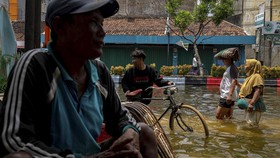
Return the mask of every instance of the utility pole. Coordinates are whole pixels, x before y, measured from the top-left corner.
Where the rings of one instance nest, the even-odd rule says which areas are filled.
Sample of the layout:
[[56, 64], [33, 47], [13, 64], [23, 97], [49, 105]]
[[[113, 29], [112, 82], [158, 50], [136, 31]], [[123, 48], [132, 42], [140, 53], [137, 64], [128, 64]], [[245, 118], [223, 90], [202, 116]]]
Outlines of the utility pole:
[[[169, 13], [167, 13], [166, 9], [165, 12], [167, 16], [166, 21], [165, 30], [164, 34], [167, 35], [167, 41], [168, 39], [167, 43], [168, 41], [167, 48], [167, 58], [166, 65], [169, 65], [169, 61], [170, 47], [170, 18]], [[165, 6], [167, 2], [167, 0], [165, 0], [164, 3]]]
[[35, 25], [34, 29], [35, 27], [34, 34], [34, 48], [40, 48], [41, 46], [41, 0], [35, 0], [35, 16], [34, 18], [35, 20], [34, 27]]
[[168, 18], [170, 18], [168, 13], [166, 24], [165, 32], [167, 35], [168, 40], [167, 51], [167, 65], [169, 65], [169, 61], [170, 47], [170, 27], [169, 29], [170, 25], [169, 21], [170, 19]]
[[40, 43], [41, 25], [41, 0], [26, 0], [25, 13], [25, 51], [27, 51], [31, 49], [38, 48], [40, 47]]
[[[273, 37], [270, 41], [269, 39], [269, 47], [268, 51], [269, 55], [269, 65], [271, 68], [272, 64], [272, 43]], [[272, 21], [272, 0], [270, 0], [270, 21]]]

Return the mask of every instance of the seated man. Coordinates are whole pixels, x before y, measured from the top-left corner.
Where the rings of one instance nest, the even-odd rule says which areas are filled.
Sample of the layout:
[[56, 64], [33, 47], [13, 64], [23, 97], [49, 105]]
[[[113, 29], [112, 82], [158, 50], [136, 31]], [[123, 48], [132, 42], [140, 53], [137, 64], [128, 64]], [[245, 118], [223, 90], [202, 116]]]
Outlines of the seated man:
[[[136, 50], [131, 53], [132, 59], [133, 67], [127, 70], [123, 78], [122, 79], [122, 84], [123, 92], [127, 95], [131, 92], [140, 89], [142, 89], [141, 96], [141, 98], [151, 98], [152, 96], [152, 89], [146, 90], [145, 92], [145, 89], [155, 84], [158, 86], [164, 86], [174, 84], [171, 82], [163, 79], [159, 77], [158, 72], [153, 68], [145, 64], [144, 61], [146, 57], [146, 55], [143, 50]], [[152, 101], [150, 100], [141, 100], [141, 102], [147, 105]]]
[[[120, 158], [124, 157], [151, 158], [157, 157], [157, 146], [155, 136], [152, 129], [145, 124], [137, 124], [133, 118], [129, 116], [123, 108], [116, 92], [114, 84], [110, 75], [105, 65], [101, 62], [93, 59], [98, 58], [102, 53], [102, 49], [104, 42], [105, 33], [103, 27], [102, 28], [104, 19], [113, 15], [119, 10], [119, 3], [115, 0], [52, 0], [48, 6], [46, 14], [46, 23], [51, 29], [51, 35], [52, 41], [48, 44], [48, 49], [37, 49], [31, 50], [23, 55], [14, 67], [10, 74], [0, 113], [0, 131], [1, 135], [0, 148], [0, 157], [33, 157], [101, 157]], [[100, 134], [103, 121], [106, 125], [106, 130], [112, 137], [114, 141], [110, 146], [104, 146], [97, 143], [96, 139]]]

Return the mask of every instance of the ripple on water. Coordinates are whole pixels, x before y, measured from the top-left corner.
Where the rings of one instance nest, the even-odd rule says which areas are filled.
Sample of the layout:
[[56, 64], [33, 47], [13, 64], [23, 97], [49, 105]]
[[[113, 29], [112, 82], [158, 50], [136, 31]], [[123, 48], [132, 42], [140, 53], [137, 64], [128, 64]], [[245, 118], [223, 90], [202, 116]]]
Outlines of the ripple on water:
[[263, 158], [261, 155], [252, 153], [248, 153], [250, 154], [247, 154], [248, 158]]
[[242, 148], [233, 148], [233, 151], [240, 152], [238, 153], [242, 153], [246, 152], [246, 150]]
[[[197, 108], [205, 117], [209, 128], [210, 136], [207, 140], [193, 135], [180, 135], [169, 130], [168, 121], [169, 112], [164, 118], [161, 123], [171, 143], [177, 158], [199, 158], [203, 157], [224, 158], [246, 157], [253, 158], [269, 158], [280, 157], [280, 126], [279, 122], [280, 118], [280, 96], [275, 87], [265, 87], [264, 94], [264, 101], [267, 106], [267, 111], [262, 116], [260, 126], [256, 128], [249, 127], [244, 120], [244, 111], [239, 109], [235, 105], [234, 114], [234, 119], [222, 121], [216, 120], [215, 115], [215, 110], [218, 104], [219, 96], [218, 87], [204, 86], [195, 86], [192, 85], [188, 86], [179, 86], [179, 92], [176, 96], [176, 100], [189, 104]], [[168, 102], [158, 102], [154, 101], [149, 105], [158, 117], [166, 108]], [[120, 94], [123, 95], [123, 93], [120, 89]]]

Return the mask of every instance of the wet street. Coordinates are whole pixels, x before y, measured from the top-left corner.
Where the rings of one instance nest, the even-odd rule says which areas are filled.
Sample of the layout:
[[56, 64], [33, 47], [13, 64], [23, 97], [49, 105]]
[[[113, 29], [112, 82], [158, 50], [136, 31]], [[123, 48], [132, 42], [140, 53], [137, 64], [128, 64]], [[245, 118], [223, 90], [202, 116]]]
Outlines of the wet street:
[[[264, 92], [264, 101], [267, 107], [267, 112], [263, 113], [259, 127], [249, 127], [244, 120], [244, 111], [235, 106], [234, 118], [230, 120], [223, 120], [225, 121], [216, 120], [215, 115], [215, 111], [219, 98], [219, 86], [212, 86], [178, 85], [179, 91], [175, 96], [176, 100], [195, 107], [205, 116], [208, 126], [210, 134], [209, 138], [205, 138], [191, 134], [187, 136], [183, 136], [179, 134], [175, 134], [168, 129], [168, 116], [166, 115], [161, 122], [162, 125], [172, 145], [177, 158], [193, 157], [219, 157], [224, 158], [238, 157], [261, 158], [269, 157], [270, 158], [279, 157], [280, 153], [280, 87], [265, 87]], [[160, 101], [154, 101], [148, 106], [152, 109], [156, 116], [159, 116], [167, 106], [168, 102]], [[117, 85], [117, 86], [121, 99], [124, 100], [123, 92], [121, 91], [121, 87]]]

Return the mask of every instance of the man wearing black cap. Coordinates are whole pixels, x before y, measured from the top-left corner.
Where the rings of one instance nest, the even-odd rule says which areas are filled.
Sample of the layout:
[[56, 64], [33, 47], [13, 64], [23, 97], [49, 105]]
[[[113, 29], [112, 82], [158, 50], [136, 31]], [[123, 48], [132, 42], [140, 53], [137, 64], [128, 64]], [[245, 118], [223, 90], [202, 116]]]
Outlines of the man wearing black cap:
[[[141, 89], [141, 98], [151, 98], [153, 93], [152, 94], [152, 89], [145, 90], [149, 87], [154, 85], [152, 84], [156, 84], [158, 86], [164, 86], [173, 84], [173, 82], [165, 80], [159, 77], [158, 72], [153, 68], [145, 64], [144, 61], [146, 57], [146, 55], [143, 50], [141, 50], [135, 49], [137, 50], [133, 51], [131, 55], [132, 59], [133, 67], [127, 70], [123, 78], [122, 79], [122, 84], [123, 92], [124, 92], [126, 96], [130, 94], [130, 92]], [[142, 100], [139, 102], [141, 102], [147, 105], [152, 101], [150, 100]]]
[[[138, 158], [157, 157], [157, 146], [153, 130], [145, 124], [137, 124], [133, 118], [125, 111], [122, 108], [111, 77], [105, 65], [101, 61], [93, 60], [101, 55], [104, 42], [105, 33], [102, 26], [104, 19], [113, 15], [119, 10], [119, 3], [115, 0], [52, 0], [48, 6], [46, 16], [46, 23], [51, 29], [51, 36], [52, 40], [49, 44], [47, 49], [37, 49], [31, 50], [24, 54], [17, 63], [10, 74], [0, 113], [0, 130], [1, 134], [0, 149], [0, 158], [10, 153], [9, 157], [97, 157], [108, 157], [113, 158], [134, 157]], [[102, 123], [105, 123], [106, 131], [112, 136], [113, 144], [107, 148], [96, 141], [101, 132]]]

